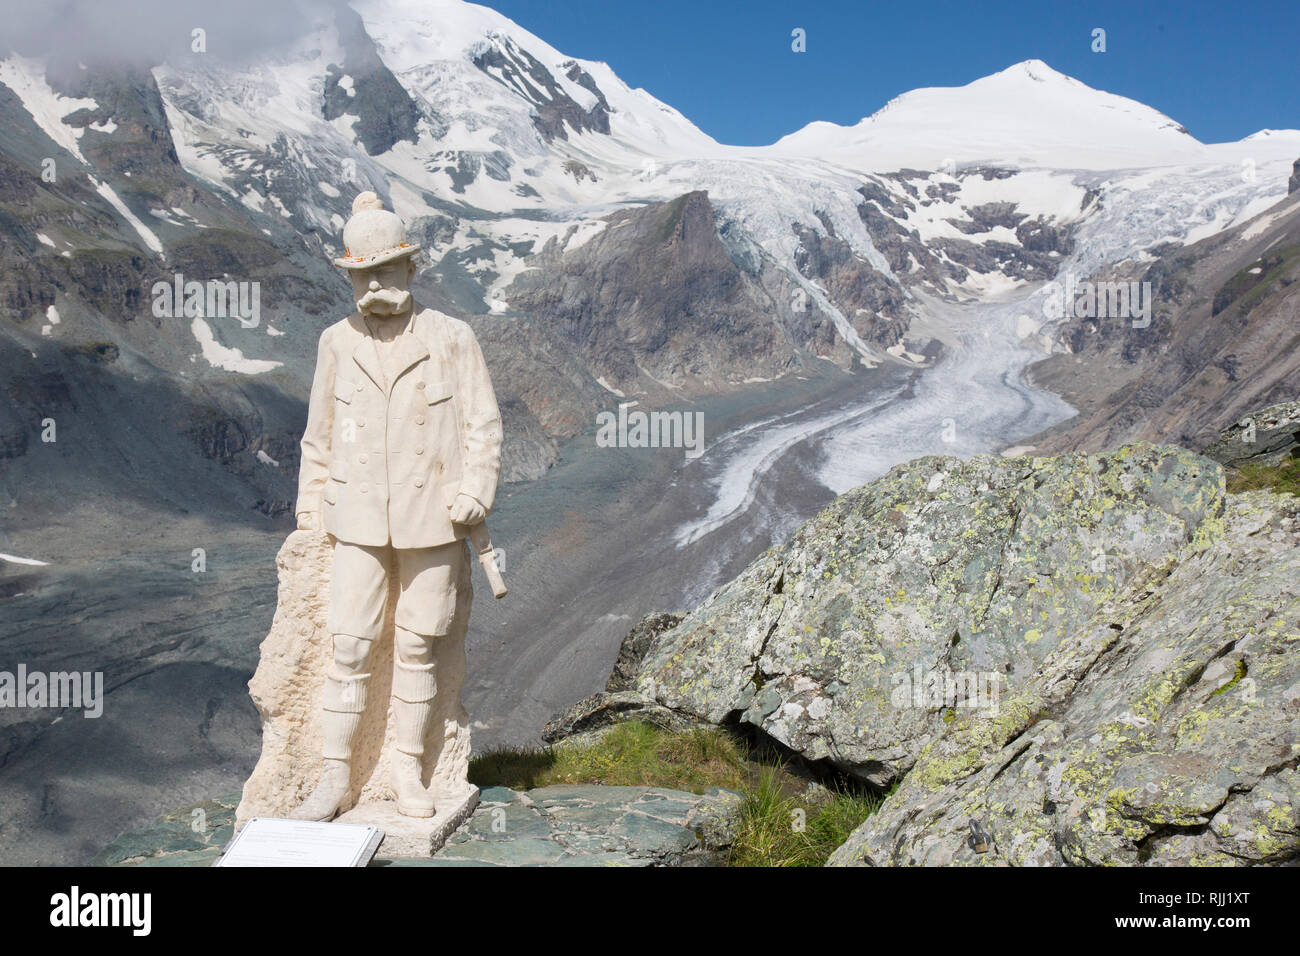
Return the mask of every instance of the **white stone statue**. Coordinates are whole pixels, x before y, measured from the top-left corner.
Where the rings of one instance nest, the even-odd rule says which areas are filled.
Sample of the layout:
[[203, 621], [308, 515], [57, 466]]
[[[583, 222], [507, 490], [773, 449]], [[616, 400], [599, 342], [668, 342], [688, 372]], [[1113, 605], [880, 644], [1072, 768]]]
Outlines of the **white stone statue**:
[[[463, 624], [452, 633], [458, 606], [467, 614], [467, 537], [472, 537], [491, 576], [494, 572], [482, 522], [492, 506], [498, 480], [502, 430], [496, 399], [478, 342], [468, 324], [415, 303], [409, 290], [418, 246], [406, 242], [402, 221], [370, 191], [358, 195], [343, 235], [345, 254], [334, 263], [349, 270], [358, 311], [322, 332], [302, 448], [297, 515], [299, 529], [328, 532], [334, 545], [327, 624], [334, 648], [320, 715], [324, 762], [316, 788], [289, 816], [300, 820], [330, 820], [350, 807], [358, 796], [351, 791], [353, 749], [371, 683], [371, 649], [383, 632], [391, 573], [397, 576], [393, 658], [391, 784], [400, 814], [425, 818], [435, 815], [435, 794], [424, 787], [424, 753], [437, 698], [452, 694], [457, 710], [464, 676]], [[438, 673], [439, 660], [461, 661], [447, 673]], [[445, 643], [463, 642], [449, 653]], [[498, 597], [505, 590], [493, 576]]]

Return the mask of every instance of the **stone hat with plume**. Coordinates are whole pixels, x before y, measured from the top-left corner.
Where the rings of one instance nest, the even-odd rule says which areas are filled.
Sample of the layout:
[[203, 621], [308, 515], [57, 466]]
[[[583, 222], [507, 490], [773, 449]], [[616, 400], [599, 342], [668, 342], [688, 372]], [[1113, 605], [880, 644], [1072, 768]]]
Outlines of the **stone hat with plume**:
[[334, 264], [347, 269], [370, 268], [400, 258], [410, 256], [421, 250], [419, 245], [407, 243], [404, 224], [395, 213], [384, 209], [383, 204], [374, 191], [364, 191], [354, 198], [351, 217], [343, 229], [344, 257], [334, 259]]

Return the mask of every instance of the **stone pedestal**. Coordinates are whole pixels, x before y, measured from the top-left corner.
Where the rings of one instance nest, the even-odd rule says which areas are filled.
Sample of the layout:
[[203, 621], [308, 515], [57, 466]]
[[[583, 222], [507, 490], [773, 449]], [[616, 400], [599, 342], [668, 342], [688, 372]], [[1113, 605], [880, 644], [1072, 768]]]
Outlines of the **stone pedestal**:
[[471, 786], [467, 792], [437, 800], [435, 816], [427, 818], [415, 818], [399, 814], [395, 801], [387, 800], [363, 803], [338, 817], [336, 822], [347, 824], [374, 825], [384, 831], [385, 837], [378, 850], [377, 857], [420, 858], [430, 857], [441, 849], [450, 835], [471, 815], [479, 803], [480, 793], [479, 788]]

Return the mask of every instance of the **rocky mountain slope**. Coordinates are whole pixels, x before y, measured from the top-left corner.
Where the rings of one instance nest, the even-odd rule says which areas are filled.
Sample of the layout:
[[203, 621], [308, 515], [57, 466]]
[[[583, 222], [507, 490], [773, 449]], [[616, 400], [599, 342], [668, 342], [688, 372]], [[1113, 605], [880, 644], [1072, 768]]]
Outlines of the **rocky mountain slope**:
[[1155, 309], [1149, 327], [1125, 317], [1068, 316], [1054, 331], [1062, 349], [1030, 368], [1031, 380], [1060, 394], [1080, 411], [1078, 416], [1028, 441], [1042, 452], [1079, 448], [1094, 449], [1126, 441], [1170, 438], [1196, 448], [1207, 444], [1219, 429], [1255, 408], [1300, 394], [1300, 196], [1294, 193], [1246, 221], [1186, 246], [1163, 246], [1153, 260], [1115, 265], [1097, 278], [1148, 284]]
[[[348, 308], [346, 286], [328, 265], [353, 195], [372, 187], [406, 218], [429, 254], [418, 288], [427, 303], [470, 316], [504, 367], [508, 477], [536, 478], [555, 460], [556, 444], [590, 427], [597, 410], [623, 396], [658, 404], [818, 364], [917, 363], [936, 330], [922, 320], [927, 295], [968, 302], [1051, 279], [1103, 213], [1163, 208], [1170, 192], [1197, 197], [1195, 207], [1166, 209], [1144, 230], [1094, 257], [1108, 260], [1230, 222], [1282, 194], [1300, 139], [1286, 132], [1213, 147], [1198, 143], [1168, 117], [1029, 61], [963, 87], [908, 93], [851, 129], [816, 124], [761, 150], [717, 144], [675, 110], [619, 80], [606, 64], [569, 58], [497, 13], [459, 0], [359, 0], [355, 4], [309, 3], [297, 36], [245, 63], [213, 54], [177, 54], [151, 68], [76, 58], [58, 50], [9, 50], [0, 66], [0, 109], [11, 132], [0, 152], [7, 184], [0, 284], [13, 381], [36, 368], [58, 391], [74, 373], [64, 357], [90, 351], [116, 381], [148, 377], [230, 439], [197, 445], [231, 475], [234, 493], [275, 513], [286, 509], [294, 464], [292, 432], [266, 404], [302, 401], [318, 331]], [[152, 283], [175, 275], [260, 283], [263, 321], [253, 325], [225, 317], [153, 314]], [[32, 418], [54, 403], [15, 387], [2, 445], [12, 450], [33, 436]], [[170, 442], [177, 458], [194, 454], [196, 442], [183, 426]], [[625, 269], [633, 251], [661, 269]], [[280, 463], [280, 472], [256, 465], [259, 452]], [[1245, 160], [1259, 175], [1233, 182]], [[54, 183], [41, 176], [48, 158], [59, 171]], [[661, 227], [687, 206], [681, 229]], [[662, 294], [669, 280], [690, 303]]]
[[[841, 498], [680, 620], [656, 619], [631, 634], [608, 692], [577, 706], [550, 727], [553, 740], [633, 713], [669, 723], [695, 719], [749, 729], [813, 761], [894, 791], [834, 857], [838, 864], [1239, 864], [1292, 862], [1300, 852], [1300, 598], [1300, 499], [1267, 491], [1226, 495], [1222, 468], [1212, 460], [1173, 446], [1134, 444], [1098, 454], [1040, 458], [920, 458]], [[986, 855], [966, 843], [972, 818], [994, 838]]]

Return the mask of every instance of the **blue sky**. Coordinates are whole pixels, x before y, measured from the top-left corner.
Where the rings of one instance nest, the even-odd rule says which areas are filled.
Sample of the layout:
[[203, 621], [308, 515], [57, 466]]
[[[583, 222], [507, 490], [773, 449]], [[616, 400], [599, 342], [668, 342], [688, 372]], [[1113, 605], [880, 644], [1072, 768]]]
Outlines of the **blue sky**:
[[[960, 85], [1026, 59], [1037, 58], [1091, 86], [1139, 100], [1178, 120], [1203, 142], [1233, 141], [1263, 128], [1300, 128], [1300, 0], [1255, 0], [1251, 3], [1031, 0], [925, 0], [918, 2], [723, 0], [487, 0], [491, 6], [569, 55], [607, 61], [628, 84], [645, 88], [722, 142], [747, 145], [767, 144], [815, 119], [852, 124], [900, 93], [919, 87]], [[807, 53], [791, 52], [791, 30], [806, 30]], [[1106, 29], [1106, 53], [1092, 53], [1092, 29]]]

